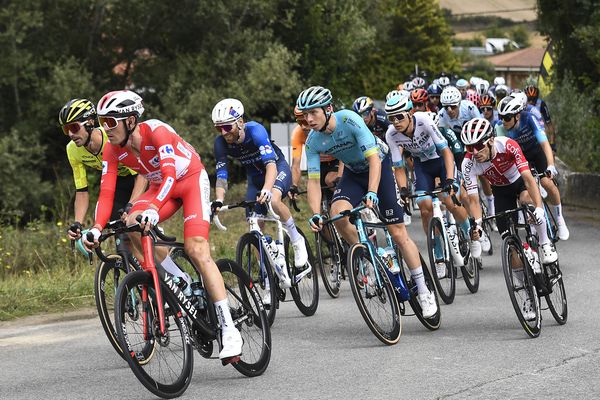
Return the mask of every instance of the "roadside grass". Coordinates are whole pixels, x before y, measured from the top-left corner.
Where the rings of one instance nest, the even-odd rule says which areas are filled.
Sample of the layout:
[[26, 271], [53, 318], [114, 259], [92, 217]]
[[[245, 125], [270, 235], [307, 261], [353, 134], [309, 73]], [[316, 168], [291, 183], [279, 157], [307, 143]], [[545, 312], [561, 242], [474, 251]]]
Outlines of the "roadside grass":
[[[65, 232], [67, 228], [63, 221], [40, 223], [32, 223], [23, 228], [18, 228], [11, 226], [2, 226], [0, 233], [0, 321], [41, 313], [52, 313], [75, 310], [84, 307], [95, 307], [93, 288], [95, 267], [99, 261], [94, 257], [93, 266], [81, 254], [72, 254]], [[248, 231], [244, 210], [240, 208], [222, 213], [220, 217], [221, 222], [227, 227], [227, 231], [220, 231], [213, 225], [210, 232], [211, 253], [214, 259], [226, 258], [235, 259], [235, 252], [238, 238]], [[181, 210], [169, 220], [162, 225], [167, 235], [175, 235], [179, 240], [183, 240], [183, 219]], [[310, 215], [304, 196], [298, 203], [301, 209], [299, 214], [292, 211], [299, 227], [308, 235], [307, 220]], [[233, 203], [241, 200], [245, 197], [246, 183], [232, 185], [226, 196], [226, 202]], [[273, 228], [267, 226], [264, 232], [273, 233]], [[104, 247], [105, 252], [109, 254], [111, 243]]]

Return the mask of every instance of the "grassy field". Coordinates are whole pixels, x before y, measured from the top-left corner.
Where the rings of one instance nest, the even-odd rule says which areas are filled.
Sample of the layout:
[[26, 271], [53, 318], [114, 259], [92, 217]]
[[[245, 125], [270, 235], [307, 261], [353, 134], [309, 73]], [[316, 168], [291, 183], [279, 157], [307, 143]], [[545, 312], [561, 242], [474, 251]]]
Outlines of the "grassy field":
[[[22, 229], [4, 225], [0, 234], [0, 321], [34, 314], [66, 311], [95, 306], [93, 288], [96, 257], [92, 266], [82, 255], [72, 253], [65, 233], [67, 228], [62, 221], [51, 223], [33, 223]], [[223, 258], [235, 259], [235, 249], [239, 237], [248, 230], [243, 208], [221, 214], [221, 221], [229, 230], [222, 232], [212, 226], [210, 238], [212, 256], [216, 259]], [[180, 211], [164, 224], [161, 224], [167, 234], [183, 239], [183, 219]], [[232, 203], [244, 199], [245, 184], [233, 185], [227, 196], [226, 201]], [[310, 214], [306, 203], [300, 200], [301, 214], [295, 216], [301, 229], [308, 231], [306, 222]], [[107, 244], [104, 252], [109, 252], [111, 247]], [[269, 233], [273, 231], [268, 227], [264, 230]]]

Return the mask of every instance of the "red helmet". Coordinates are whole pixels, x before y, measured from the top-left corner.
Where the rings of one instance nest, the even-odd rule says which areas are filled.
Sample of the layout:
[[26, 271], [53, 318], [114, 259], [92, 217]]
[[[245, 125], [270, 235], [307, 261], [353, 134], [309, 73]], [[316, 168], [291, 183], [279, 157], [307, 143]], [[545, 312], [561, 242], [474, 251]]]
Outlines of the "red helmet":
[[426, 90], [422, 88], [420, 88], [412, 91], [410, 95], [411, 101], [414, 103], [426, 103], [428, 99], [428, 94]]
[[484, 107], [495, 107], [496, 103], [496, 101], [494, 97], [486, 94], [486, 95], [480, 97], [479, 108]]
[[528, 98], [529, 99], [537, 99], [539, 96], [539, 90], [536, 86], [530, 85], [526, 87], [524, 91]]

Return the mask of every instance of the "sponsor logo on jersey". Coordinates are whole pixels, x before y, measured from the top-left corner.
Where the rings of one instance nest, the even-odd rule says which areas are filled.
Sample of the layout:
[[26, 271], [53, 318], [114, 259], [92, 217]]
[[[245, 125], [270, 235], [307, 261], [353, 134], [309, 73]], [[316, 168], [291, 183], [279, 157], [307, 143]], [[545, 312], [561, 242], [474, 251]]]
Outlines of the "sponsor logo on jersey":
[[262, 145], [264, 146], [260, 146], [259, 149], [261, 155], [265, 155], [273, 153], [272, 147], [268, 145]]
[[174, 183], [174, 179], [172, 177], [168, 177], [165, 181], [165, 182], [161, 191], [157, 196], [157, 200], [161, 201], [161, 202], [165, 199], [172, 188]]
[[177, 145], [177, 149], [187, 158], [190, 159], [192, 158], [192, 154], [180, 141]]
[[120, 156], [119, 154], [118, 160], [121, 161], [127, 157], [128, 156], [128, 152], [126, 152], [122, 153]]
[[286, 177], [287, 176], [285, 172], [283, 171], [282, 171], [277, 175], [276, 180], [283, 181]]
[[159, 150], [160, 159], [170, 158], [174, 158], [175, 154], [173, 146], [171, 144], [167, 144], [160, 147]]
[[105, 175], [107, 172], [108, 166], [108, 162], [106, 161], [102, 161], [102, 175]]
[[192, 214], [184, 218], [184, 223], [191, 220], [196, 218], [197, 216], [197, 214]]
[[153, 146], [144, 146], [145, 151], [146, 150], [150, 150], [149, 151], [155, 150], [155, 147]]
[[149, 160], [149, 163], [154, 167], [159, 167], [160, 165], [160, 160], [158, 156], [158, 155]]

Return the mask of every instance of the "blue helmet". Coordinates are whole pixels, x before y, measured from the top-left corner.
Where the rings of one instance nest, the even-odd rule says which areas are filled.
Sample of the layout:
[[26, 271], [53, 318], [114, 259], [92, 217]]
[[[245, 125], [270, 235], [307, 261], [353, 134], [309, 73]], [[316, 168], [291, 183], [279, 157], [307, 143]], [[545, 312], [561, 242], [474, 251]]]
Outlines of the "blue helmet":
[[442, 88], [439, 84], [433, 83], [432, 84], [428, 86], [427, 91], [428, 95], [440, 96], [442, 92], [443, 89]]
[[374, 104], [372, 99], [366, 96], [361, 96], [354, 101], [353, 106], [354, 111], [359, 114], [362, 115], [372, 111]]
[[296, 103], [299, 110], [306, 110], [316, 108], [324, 107], [332, 103], [332, 96], [330, 90], [320, 86], [313, 86], [301, 92], [297, 99]]
[[466, 80], [461, 78], [456, 81], [455, 87], [459, 89], [465, 89], [469, 87], [469, 82]]

